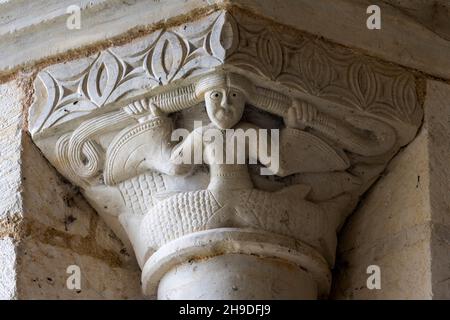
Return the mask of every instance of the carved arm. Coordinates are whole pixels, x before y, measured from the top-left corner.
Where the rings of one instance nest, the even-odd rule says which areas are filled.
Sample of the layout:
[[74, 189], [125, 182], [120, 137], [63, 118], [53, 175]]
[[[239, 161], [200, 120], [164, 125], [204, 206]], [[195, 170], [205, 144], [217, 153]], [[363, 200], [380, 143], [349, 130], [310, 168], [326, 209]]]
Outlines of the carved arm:
[[310, 103], [294, 101], [293, 107], [289, 108], [287, 115], [284, 117], [285, 122], [288, 127], [303, 129], [308, 127], [321, 133], [345, 149], [351, 152], [366, 156], [373, 156], [380, 155], [387, 152], [394, 146], [396, 139], [396, 134], [393, 128], [384, 122], [368, 117], [353, 115], [344, 116], [344, 122], [320, 112], [313, 106]]
[[332, 140], [345, 149], [351, 152], [366, 156], [373, 156], [382, 154], [387, 152], [394, 146], [396, 139], [396, 134], [393, 128], [384, 122], [368, 117], [358, 116], [354, 115], [345, 117], [343, 122], [318, 111], [314, 106], [306, 102], [291, 99], [284, 95], [266, 88], [256, 88], [254, 92], [250, 97], [249, 102], [261, 109], [284, 118], [287, 127], [299, 129], [303, 130], [308, 127], [313, 129], [323, 134], [328, 138]]

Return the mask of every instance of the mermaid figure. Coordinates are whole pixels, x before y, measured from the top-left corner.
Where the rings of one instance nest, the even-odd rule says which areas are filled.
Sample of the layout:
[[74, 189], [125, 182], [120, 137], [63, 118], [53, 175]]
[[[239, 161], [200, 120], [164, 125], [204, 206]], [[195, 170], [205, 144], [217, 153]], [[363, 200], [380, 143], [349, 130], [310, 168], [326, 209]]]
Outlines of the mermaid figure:
[[[351, 164], [344, 151], [367, 156], [374, 156], [388, 152], [395, 142], [395, 133], [391, 127], [377, 120], [364, 119], [366, 126], [368, 121], [372, 123], [373, 132], [359, 130], [362, 126], [361, 119], [356, 116], [346, 118], [351, 125], [320, 112], [310, 103], [291, 98], [266, 88], [258, 88], [242, 75], [222, 72], [206, 76], [195, 84], [177, 90], [177, 94], [166, 94], [137, 101], [124, 108], [125, 113], [137, 120], [137, 124], [127, 129], [114, 140], [108, 150], [105, 172], [106, 181], [115, 184], [148, 170], [171, 176], [189, 175], [195, 165], [178, 161], [188, 149], [193, 154], [196, 145], [203, 144], [203, 163], [209, 167], [209, 183], [205, 189], [175, 193], [159, 200], [140, 218], [138, 234], [145, 238], [140, 248], [136, 248], [138, 257], [143, 262], [165, 243], [190, 233], [211, 229], [228, 227], [256, 229], [296, 238], [307, 243], [321, 252], [332, 264], [336, 245], [335, 232], [344, 219], [343, 213], [349, 208], [350, 196], [344, 193], [326, 201], [316, 203], [307, 199], [311, 187], [305, 184], [295, 184], [274, 192], [264, 191], [254, 187], [247, 163], [225, 163], [221, 161], [231, 150], [225, 146], [221, 152], [217, 152], [217, 144], [204, 139], [201, 133], [213, 128], [227, 140], [226, 129], [259, 130], [258, 126], [242, 120], [246, 103], [283, 119], [285, 126], [280, 129], [279, 154], [279, 165], [272, 173], [277, 176], [283, 177], [301, 173], [323, 173], [346, 170]], [[194, 129], [182, 142], [174, 143], [171, 139], [173, 121], [166, 115], [195, 106], [203, 101], [210, 123], [203, 127]], [[131, 156], [121, 157], [120, 153], [132, 149], [142, 150]], [[334, 141], [333, 146], [318, 137], [315, 133]], [[265, 166], [270, 167], [266, 159], [257, 159]], [[127, 144], [134, 144], [133, 148], [121, 147]]]

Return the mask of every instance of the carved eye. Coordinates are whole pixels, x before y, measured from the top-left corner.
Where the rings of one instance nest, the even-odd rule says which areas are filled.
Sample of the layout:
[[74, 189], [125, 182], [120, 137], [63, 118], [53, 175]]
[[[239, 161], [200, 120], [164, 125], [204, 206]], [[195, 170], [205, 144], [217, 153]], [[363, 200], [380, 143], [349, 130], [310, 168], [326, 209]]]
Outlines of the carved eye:
[[210, 96], [213, 100], [217, 100], [221, 98], [222, 94], [220, 93], [222, 92], [214, 91], [210, 94]]
[[239, 93], [236, 91], [231, 91], [230, 95], [231, 95], [232, 98], [234, 98], [238, 97]]

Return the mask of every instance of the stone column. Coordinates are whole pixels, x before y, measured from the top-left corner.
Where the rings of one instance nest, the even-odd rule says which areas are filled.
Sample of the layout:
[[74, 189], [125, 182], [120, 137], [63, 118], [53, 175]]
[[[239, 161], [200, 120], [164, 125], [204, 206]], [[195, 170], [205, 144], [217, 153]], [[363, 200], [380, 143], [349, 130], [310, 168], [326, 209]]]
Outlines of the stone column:
[[159, 249], [146, 264], [143, 270], [143, 280], [145, 293], [152, 295], [156, 291], [158, 299], [316, 299], [320, 293], [326, 292], [330, 281], [328, 267], [319, 254], [308, 248], [302, 248], [292, 240], [267, 233], [235, 228], [220, 228], [192, 234], [173, 241]]

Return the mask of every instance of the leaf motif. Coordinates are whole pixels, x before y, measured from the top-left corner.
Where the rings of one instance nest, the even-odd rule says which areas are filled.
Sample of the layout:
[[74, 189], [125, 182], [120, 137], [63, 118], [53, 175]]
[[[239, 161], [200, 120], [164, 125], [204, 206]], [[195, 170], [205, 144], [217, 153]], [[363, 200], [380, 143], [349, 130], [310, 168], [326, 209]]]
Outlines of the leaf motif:
[[225, 61], [225, 58], [231, 55], [237, 48], [239, 41], [239, 33], [236, 21], [234, 19], [229, 13], [222, 13], [218, 18], [212, 28], [209, 40], [210, 49], [214, 57], [215, 57], [221, 61]]
[[231, 56], [231, 57], [227, 59], [227, 63], [232, 64], [233, 66], [241, 68], [260, 75], [264, 77], [268, 77], [267, 76], [264, 72], [265, 69], [262, 63], [258, 60], [246, 53], [236, 53]]
[[[44, 91], [37, 88], [42, 85], [45, 87], [45, 91], [47, 96], [45, 104], [42, 108], [42, 110], [33, 124], [31, 131], [32, 134], [42, 130], [51, 126], [47, 121], [48, 117], [52, 114], [58, 103], [60, 95], [60, 89], [55, 79], [47, 72], [43, 72], [39, 74], [35, 83], [36, 92], [40, 92]], [[36, 111], [37, 105], [31, 108], [32, 117]]]
[[182, 72], [178, 72], [173, 79], [174, 80], [182, 79], [191, 76], [200, 74], [205, 73], [209, 71], [216, 66], [220, 66], [221, 62], [216, 58], [206, 54], [199, 54], [197, 55], [193, 55], [186, 59], [186, 61], [182, 68]]
[[417, 95], [414, 78], [413, 75], [407, 73], [403, 73], [395, 79], [394, 83], [392, 87], [392, 92], [393, 100], [396, 111], [400, 117], [405, 118], [413, 122], [412, 115], [414, 115], [417, 107], [418, 106]]
[[175, 34], [171, 32], [165, 32], [158, 41], [155, 47], [152, 58], [152, 69], [155, 76], [161, 84], [167, 84], [173, 79], [181, 67], [185, 58], [187, 49], [183, 41]]
[[122, 75], [122, 68], [119, 63], [119, 62], [109, 51], [105, 51], [100, 56], [93, 64], [89, 72], [87, 79], [87, 90], [90, 100], [100, 108], [106, 101], [115, 88]]
[[77, 103], [72, 103], [68, 104], [63, 107], [59, 108], [52, 113], [47, 120], [46, 125], [47, 127], [55, 126], [62, 123], [69, 121], [72, 119], [85, 115], [89, 113], [98, 107], [88, 100], [84, 100]]
[[368, 108], [375, 101], [377, 93], [378, 87], [378, 82], [374, 71], [371, 66], [365, 63], [359, 61], [354, 63], [349, 67], [348, 74], [348, 80], [350, 89], [354, 95], [355, 99], [356, 106], [364, 110]]
[[158, 82], [154, 79], [148, 76], [147, 72], [143, 71], [141, 72], [137, 72], [133, 74], [133, 76], [129, 75], [119, 83], [119, 84], [114, 90], [106, 102], [106, 103], [110, 103], [117, 102], [125, 98], [129, 95], [136, 91], [149, 89], [153, 88], [158, 85]]
[[308, 88], [309, 93], [319, 96], [323, 89], [328, 86], [331, 81], [332, 69], [329, 61], [324, 52], [313, 42], [309, 42], [304, 46], [298, 60], [300, 73], [304, 79], [304, 83]]
[[276, 79], [277, 76], [281, 73], [283, 65], [283, 53], [282, 48], [278, 40], [273, 35], [271, 32], [267, 32], [260, 35], [258, 39], [257, 46], [257, 54], [263, 65], [264, 65], [267, 72], [267, 76], [272, 79]]

